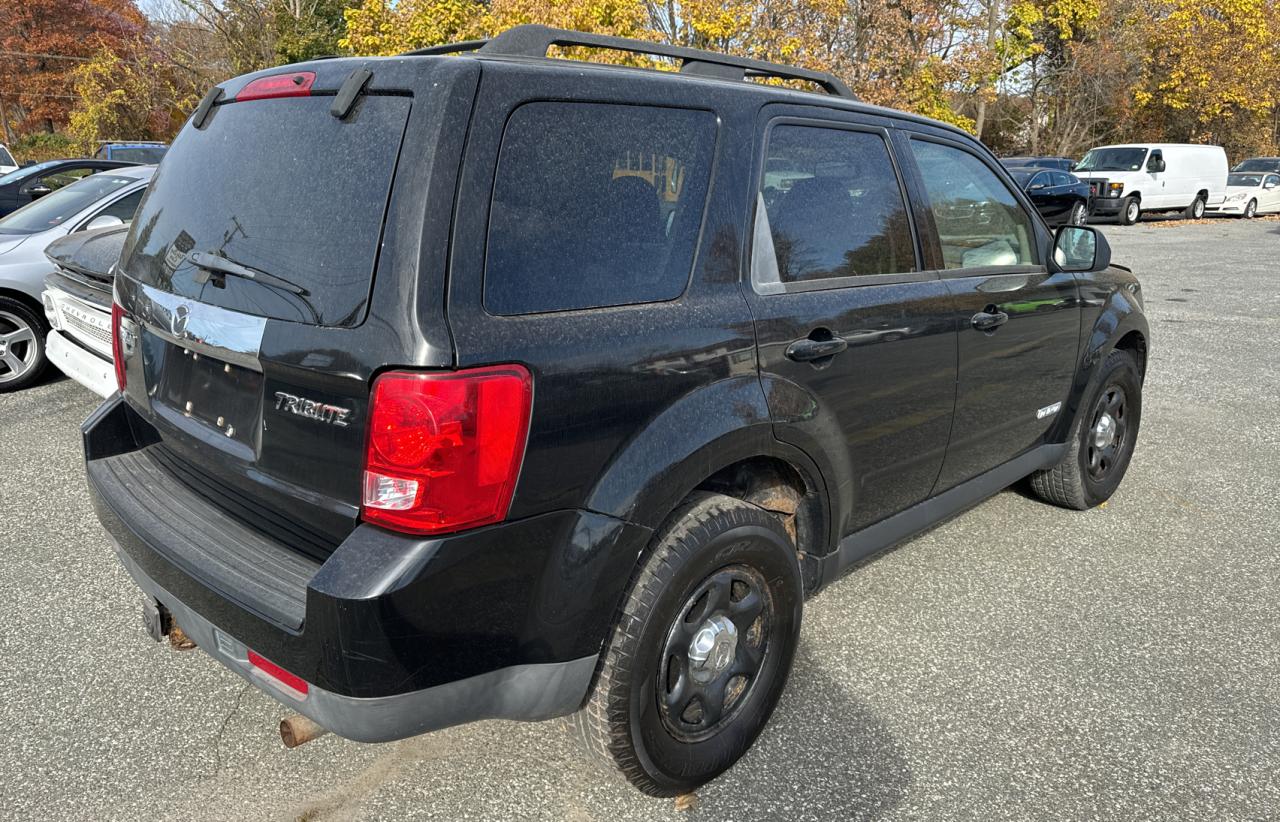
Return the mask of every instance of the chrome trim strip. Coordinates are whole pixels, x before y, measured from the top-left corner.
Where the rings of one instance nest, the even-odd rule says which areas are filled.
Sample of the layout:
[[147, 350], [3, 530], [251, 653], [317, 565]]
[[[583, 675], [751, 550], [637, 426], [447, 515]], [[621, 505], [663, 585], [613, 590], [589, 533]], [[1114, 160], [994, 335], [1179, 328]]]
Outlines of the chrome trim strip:
[[136, 294], [130, 313], [152, 333], [176, 345], [258, 372], [263, 371], [259, 359], [266, 318], [236, 312], [166, 292], [138, 283]]

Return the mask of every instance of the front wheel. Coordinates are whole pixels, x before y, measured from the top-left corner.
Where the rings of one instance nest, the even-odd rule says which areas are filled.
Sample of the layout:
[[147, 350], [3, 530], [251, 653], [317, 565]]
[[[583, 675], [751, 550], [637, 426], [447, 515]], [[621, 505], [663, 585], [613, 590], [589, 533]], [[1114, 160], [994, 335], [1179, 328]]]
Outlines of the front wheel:
[[778, 516], [737, 499], [713, 494], [698, 494], [675, 513], [640, 569], [604, 653], [590, 697], [571, 722], [588, 751], [650, 796], [669, 796], [689, 792], [724, 772], [746, 752], [766, 723], [780, 697], [790, 669], [799, 634], [803, 595], [795, 548]]
[[1141, 379], [1134, 354], [1124, 350], [1113, 350], [1104, 361], [1096, 387], [1078, 413], [1065, 455], [1057, 465], [1030, 475], [1031, 488], [1041, 499], [1065, 507], [1084, 511], [1109, 499], [1118, 487], [1126, 472], [1134, 451], [1141, 418]]
[[24, 303], [10, 297], [0, 297], [0, 393], [15, 391], [29, 386], [39, 378], [47, 364], [45, 353], [45, 337], [47, 329], [41, 317]]
[[1088, 215], [1088, 210], [1085, 203], [1077, 201], [1073, 206], [1068, 219], [1069, 224], [1075, 226], [1082, 226], [1086, 224]]
[[1188, 219], [1198, 220], [1203, 218], [1205, 210], [1205, 200], [1201, 197], [1197, 196], [1195, 200], [1185, 209], [1185, 217]]
[[1251, 219], [1256, 216], [1257, 210], [1257, 204], [1256, 200], [1251, 199], [1247, 204], [1242, 215], [1246, 219]]
[[1140, 204], [1138, 200], [1132, 197], [1126, 197], [1122, 203], [1121, 216], [1121, 224], [1128, 226], [1136, 224], [1139, 220], [1141, 215]]

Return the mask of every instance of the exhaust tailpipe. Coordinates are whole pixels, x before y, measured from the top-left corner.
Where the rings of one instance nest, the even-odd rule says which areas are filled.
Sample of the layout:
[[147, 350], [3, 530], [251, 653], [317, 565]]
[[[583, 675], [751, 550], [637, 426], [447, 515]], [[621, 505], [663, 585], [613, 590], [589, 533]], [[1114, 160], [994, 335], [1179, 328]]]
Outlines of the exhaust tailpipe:
[[326, 734], [330, 731], [304, 715], [292, 715], [281, 720], [279, 727], [282, 742], [287, 748], [292, 749]]

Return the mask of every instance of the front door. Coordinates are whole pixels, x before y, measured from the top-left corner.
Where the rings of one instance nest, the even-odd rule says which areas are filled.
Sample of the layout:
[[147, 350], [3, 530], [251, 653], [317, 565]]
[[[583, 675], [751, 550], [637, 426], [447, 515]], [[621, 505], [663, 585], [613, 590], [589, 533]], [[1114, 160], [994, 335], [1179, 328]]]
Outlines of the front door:
[[936, 491], [945, 490], [999, 465], [1040, 444], [1063, 407], [1076, 370], [1080, 317], [1076, 284], [1071, 273], [1050, 273], [1045, 264], [1050, 238], [1039, 230], [1020, 199], [1001, 181], [990, 160], [958, 142], [917, 133], [907, 140], [932, 224], [926, 238], [942, 261], [941, 279], [950, 294], [953, 321], [958, 331], [959, 366], [954, 424]]
[[925, 499], [937, 479], [950, 429], [956, 375], [956, 336], [947, 309], [950, 294], [934, 272], [923, 272], [912, 220], [890, 145], [888, 120], [800, 107], [769, 107], [762, 130], [763, 158], [758, 187], [750, 283], [745, 289], [755, 319], [760, 364], [777, 436], [845, 468], [834, 473], [848, 478], [841, 487], [831, 489], [842, 536]]

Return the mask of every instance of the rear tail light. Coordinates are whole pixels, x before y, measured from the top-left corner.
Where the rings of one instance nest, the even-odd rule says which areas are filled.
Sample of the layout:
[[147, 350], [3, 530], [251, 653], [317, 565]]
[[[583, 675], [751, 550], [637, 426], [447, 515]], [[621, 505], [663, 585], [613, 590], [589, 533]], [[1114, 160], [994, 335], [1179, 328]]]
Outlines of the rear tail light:
[[532, 380], [528, 371], [520, 365], [500, 365], [447, 373], [389, 372], [374, 379], [363, 485], [362, 519], [397, 531], [420, 534], [444, 533], [501, 521], [507, 514], [524, 455], [532, 398]]
[[122, 335], [125, 331], [122, 327], [122, 322], [125, 315], [124, 309], [118, 303], [113, 301], [111, 309], [111, 335], [113, 363], [118, 389], [123, 392], [126, 387], [126, 366], [122, 343]]
[[316, 77], [315, 72], [306, 71], [273, 75], [252, 80], [234, 96], [237, 103], [251, 100], [309, 96]]
[[308, 693], [309, 685], [304, 679], [288, 671], [263, 657], [252, 650], [248, 650], [247, 655], [250, 665], [271, 680], [294, 692], [300, 696], [304, 696]]

